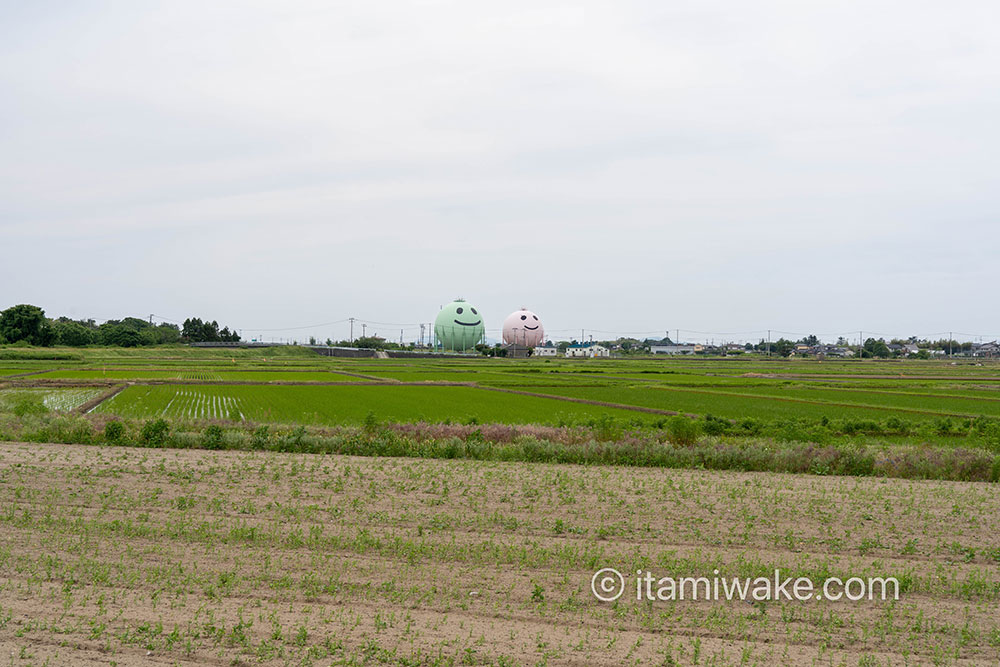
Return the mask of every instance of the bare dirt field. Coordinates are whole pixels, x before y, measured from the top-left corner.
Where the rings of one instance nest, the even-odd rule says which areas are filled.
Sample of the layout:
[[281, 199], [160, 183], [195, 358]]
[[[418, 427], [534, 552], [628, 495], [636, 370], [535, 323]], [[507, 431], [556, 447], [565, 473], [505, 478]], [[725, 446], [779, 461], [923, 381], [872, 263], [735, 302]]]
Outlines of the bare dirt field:
[[[990, 484], [555, 465], [0, 443], [0, 665], [480, 664], [667, 665], [759, 664], [828, 665], [998, 664], [1000, 650], [1000, 489]], [[633, 585], [614, 603], [599, 602], [591, 592], [591, 576], [605, 566], [631, 575], [641, 568], [658, 576], [759, 576], [780, 568], [784, 577], [897, 577], [904, 588], [898, 602], [887, 601], [637, 601]]]

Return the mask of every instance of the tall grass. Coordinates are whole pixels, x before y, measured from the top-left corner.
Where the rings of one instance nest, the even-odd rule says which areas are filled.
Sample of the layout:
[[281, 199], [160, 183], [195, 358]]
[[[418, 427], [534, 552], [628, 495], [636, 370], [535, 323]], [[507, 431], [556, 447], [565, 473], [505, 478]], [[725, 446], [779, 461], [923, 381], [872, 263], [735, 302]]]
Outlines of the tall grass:
[[698, 435], [698, 424], [689, 420], [686, 426], [673, 417], [665, 429], [631, 429], [609, 435], [608, 425], [561, 427], [493, 425], [393, 424], [370, 419], [361, 427], [308, 428], [300, 425], [270, 427], [222, 422], [142, 421], [30, 411], [23, 414], [0, 413], [0, 440], [11, 440], [167, 448], [189, 448], [249, 450], [388, 457], [402, 457], [725, 470], [995, 482], [1000, 481], [1000, 457], [988, 450], [924, 445], [825, 444], [782, 440], [757, 436], [735, 438], [716, 435]]

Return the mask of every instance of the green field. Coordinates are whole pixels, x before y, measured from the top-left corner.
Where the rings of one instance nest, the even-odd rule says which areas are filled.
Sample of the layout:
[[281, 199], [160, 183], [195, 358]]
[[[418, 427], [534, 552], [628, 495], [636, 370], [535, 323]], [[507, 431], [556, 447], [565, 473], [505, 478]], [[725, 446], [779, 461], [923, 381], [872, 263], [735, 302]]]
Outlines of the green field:
[[605, 414], [624, 419], [643, 415], [623, 410], [506, 393], [499, 393], [471, 387], [437, 386], [362, 386], [196, 386], [180, 387], [164, 385], [130, 387], [99, 406], [96, 411], [128, 417], [204, 418], [330, 425], [361, 422], [370, 411], [380, 419], [394, 421], [444, 421], [557, 424], [591, 419]]
[[561, 388], [539, 389], [541, 393], [699, 414], [711, 414], [732, 419], [741, 419], [749, 416], [757, 418], [847, 418], [878, 419], [890, 416], [926, 419], [936, 416], [1000, 416], [1000, 402], [990, 398], [929, 396], [917, 394], [910, 395], [860, 390], [771, 387], [734, 387], [693, 389], [661, 386], [616, 386], [604, 388]]
[[[346, 359], [322, 357], [302, 348], [210, 350], [175, 347], [134, 350], [111, 349], [51, 350], [51, 359], [40, 358], [46, 351], [6, 349], [0, 374], [7, 374], [0, 391], [81, 386], [88, 383], [110, 387], [124, 383], [131, 385], [96, 408], [96, 413], [143, 419], [151, 417], [226, 419], [311, 424], [359, 424], [371, 411], [380, 419], [395, 421], [535, 423], [544, 424], [577, 423], [608, 415], [621, 422], [649, 423], [658, 417], [649, 410], [713, 416], [734, 421], [753, 419], [761, 422], [901, 419], [913, 423], [1000, 417], [1000, 363], [988, 361], [883, 361], [740, 358], [634, 358], [595, 360], [544, 359], [515, 360], [462, 357], [422, 359]], [[545, 396], [493, 392], [490, 387]]]
[[126, 369], [98, 370], [91, 369], [47, 371], [33, 376], [34, 379], [79, 379], [83, 380], [96, 379], [124, 380], [129, 379], [184, 380], [212, 381], [291, 382], [362, 382], [366, 379], [333, 370], [289, 370], [279, 371], [250, 369], [236, 370], [223, 370], [210, 367], [201, 369], [187, 368], [165, 369]]

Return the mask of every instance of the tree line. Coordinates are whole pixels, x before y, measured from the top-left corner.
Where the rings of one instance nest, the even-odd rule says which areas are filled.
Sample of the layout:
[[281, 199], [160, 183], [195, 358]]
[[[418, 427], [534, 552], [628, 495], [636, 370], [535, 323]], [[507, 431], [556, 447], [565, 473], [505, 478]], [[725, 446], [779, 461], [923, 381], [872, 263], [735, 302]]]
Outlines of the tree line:
[[41, 346], [58, 346], [81, 347], [91, 345], [130, 347], [196, 342], [238, 342], [241, 336], [227, 327], [220, 328], [216, 321], [203, 321], [199, 318], [186, 319], [182, 328], [170, 323], [155, 324], [139, 318], [127, 317], [120, 320], [109, 320], [99, 325], [92, 319], [73, 319], [66, 317], [48, 318], [40, 307], [28, 304], [18, 304], [0, 312], [0, 344], [19, 344]]

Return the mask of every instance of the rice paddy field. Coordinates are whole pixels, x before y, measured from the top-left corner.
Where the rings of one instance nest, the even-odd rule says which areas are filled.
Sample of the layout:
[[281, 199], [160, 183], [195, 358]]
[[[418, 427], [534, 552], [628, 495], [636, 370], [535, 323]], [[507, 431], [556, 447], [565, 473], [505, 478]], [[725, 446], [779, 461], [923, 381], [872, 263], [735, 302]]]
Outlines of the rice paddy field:
[[54, 391], [80, 385], [125, 386], [124, 390], [92, 409], [100, 413], [136, 417], [233, 418], [285, 423], [356, 424], [370, 412], [395, 421], [467, 421], [554, 424], [607, 414], [646, 423], [662, 414], [712, 415], [728, 419], [904, 419], [915, 422], [946, 418], [1000, 417], [1000, 363], [987, 361], [841, 361], [741, 359], [703, 359], [515, 360], [464, 358], [442, 359], [330, 359], [310, 353], [251, 351], [180, 350], [162, 354], [87, 351], [75, 360], [2, 362], [0, 394], [26, 386]]
[[[967, 451], [1000, 466], [1000, 362], [751, 359], [341, 359], [320, 357], [305, 349], [9, 350], [0, 358], [0, 665], [1000, 665], [1000, 486], [996, 482], [375, 454], [362, 456], [269, 447], [306, 432], [359, 440], [414, 431], [473, 443], [520, 434], [565, 439], [559, 447], [592, 447], [598, 452], [637, 440], [681, 451], [900, 448], [933, 463], [937, 452]], [[591, 590], [596, 570], [612, 567], [630, 577], [642, 569], [658, 576], [892, 577], [902, 583], [899, 600], [637, 600], [631, 593], [608, 603]], [[687, 445], [660, 435], [677, 420], [702, 428]], [[67, 438], [21, 442], [1, 434], [31, 428]], [[267, 447], [243, 451], [226, 447], [230, 434], [250, 442], [260, 434]], [[162, 427], [182, 431], [185, 450], [154, 439]], [[125, 440], [111, 441], [109, 425], [122, 422]], [[876, 470], [891, 470], [892, 460], [881, 455]]]

